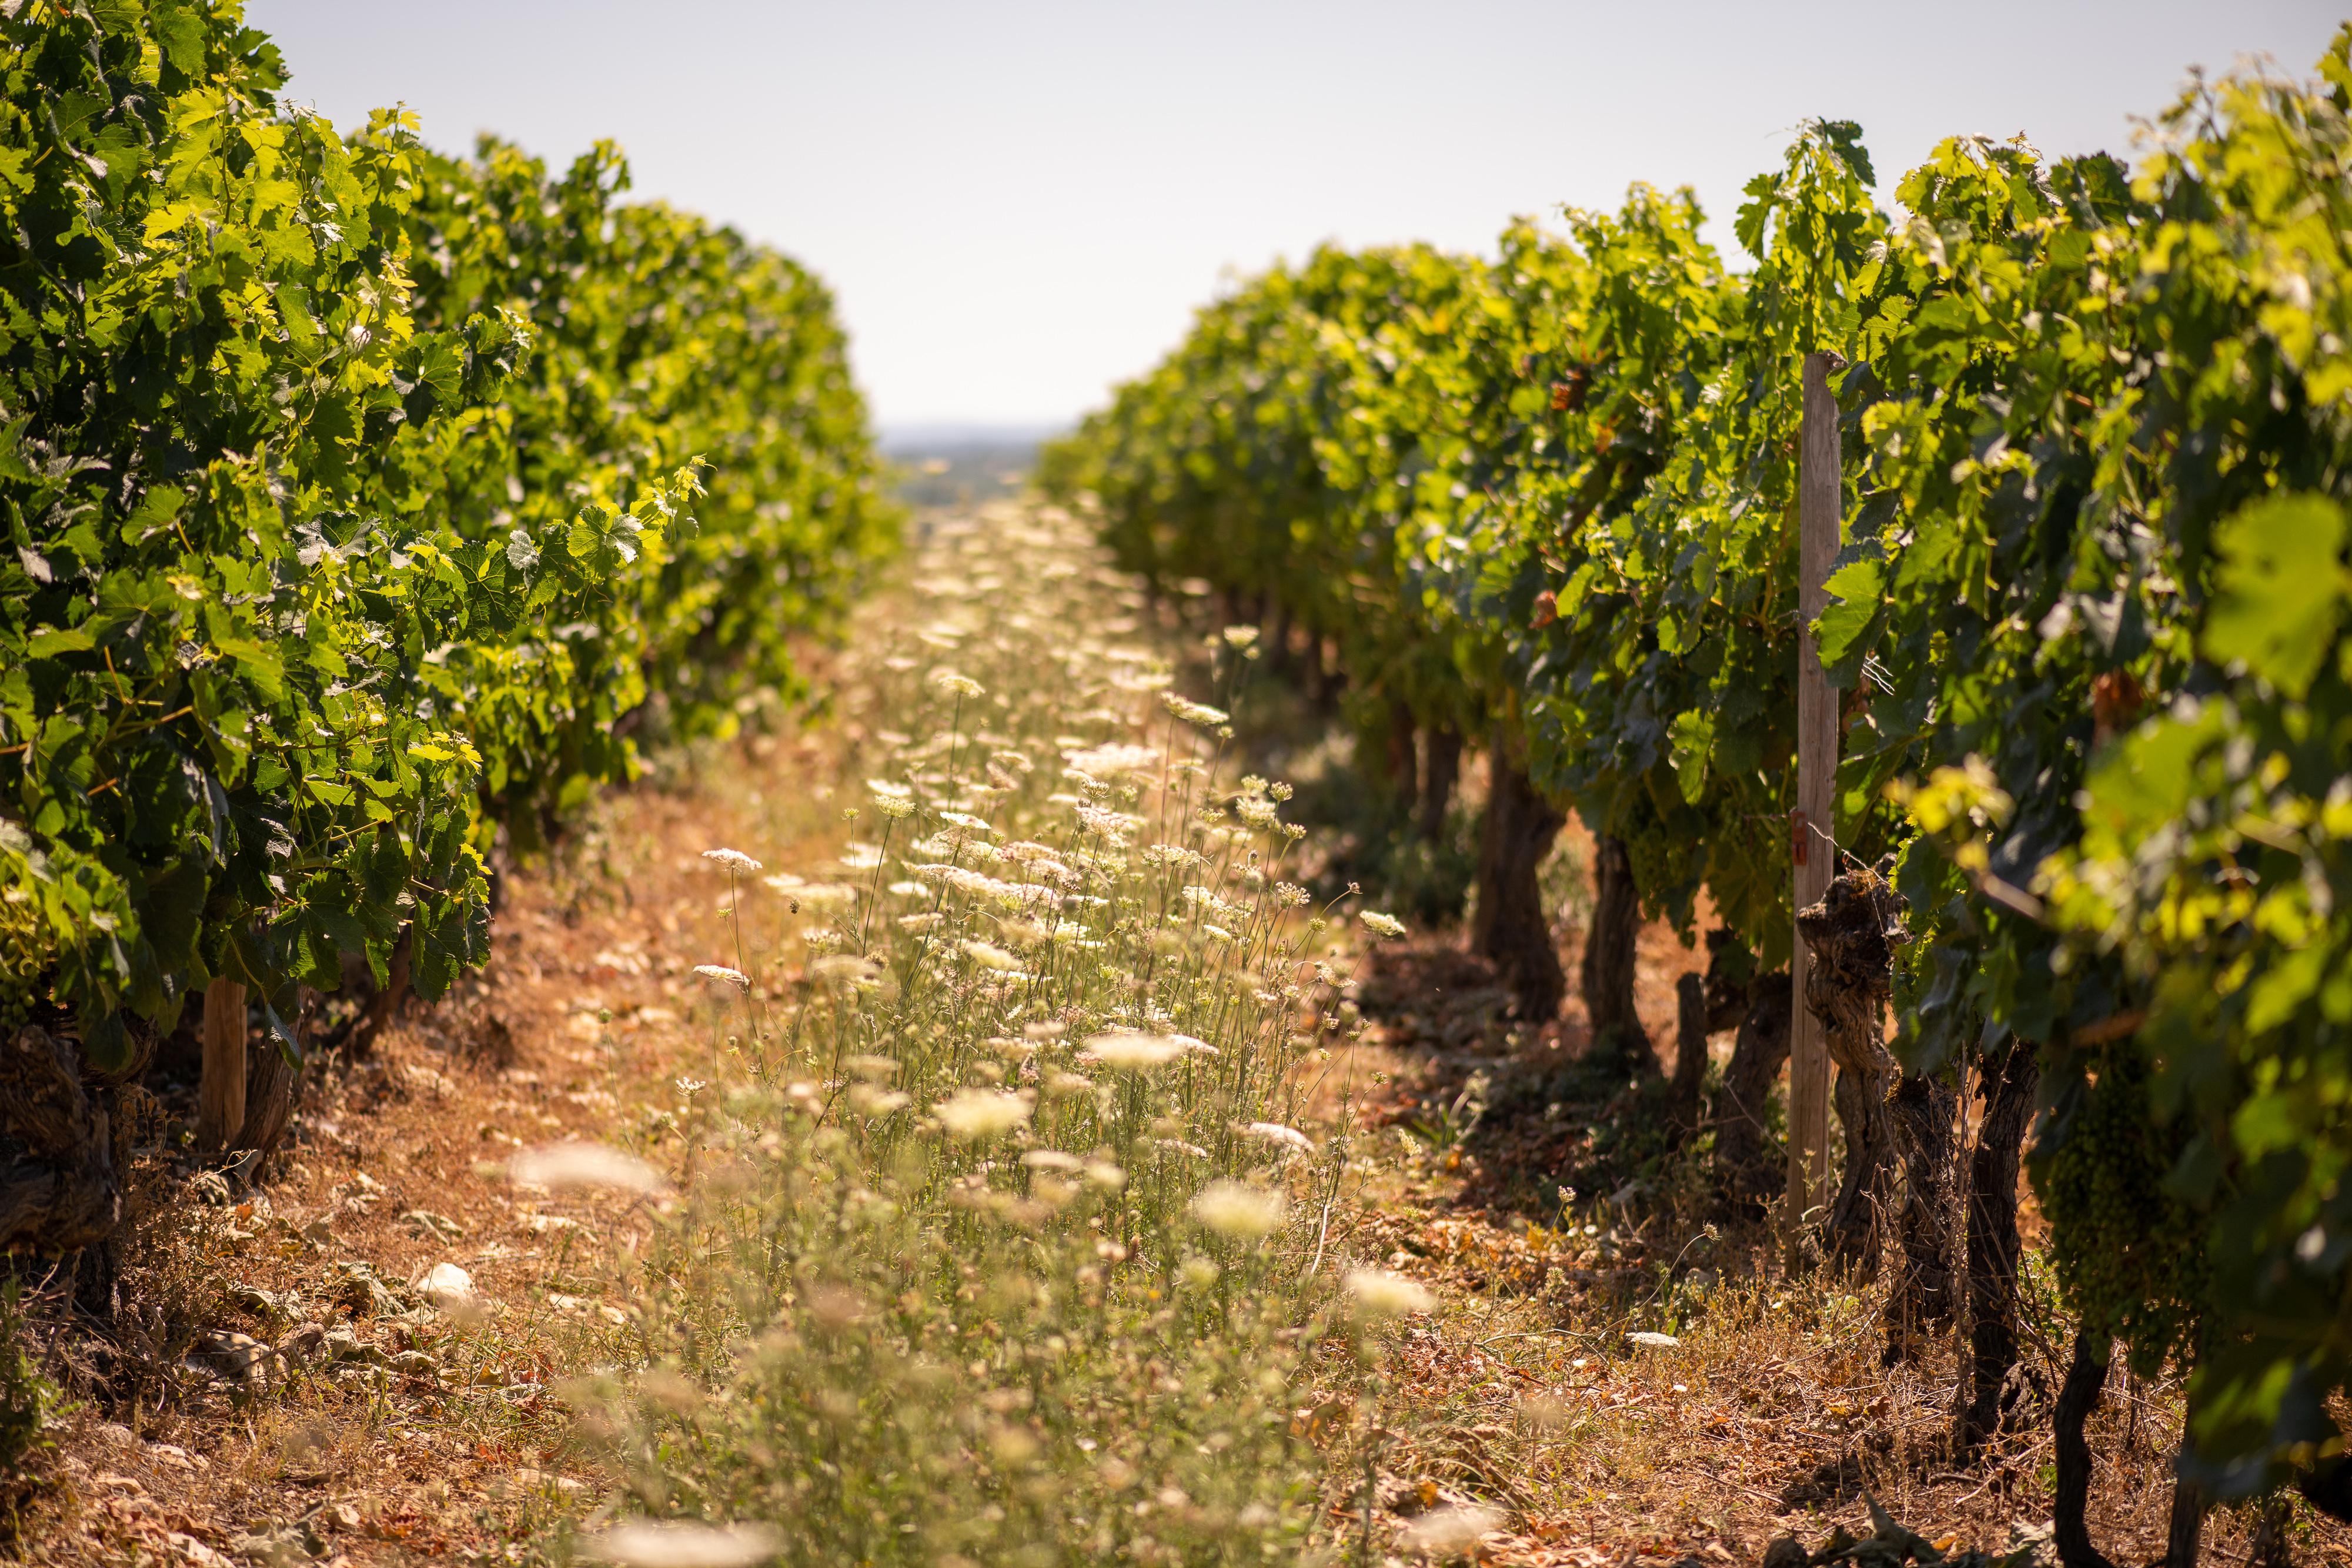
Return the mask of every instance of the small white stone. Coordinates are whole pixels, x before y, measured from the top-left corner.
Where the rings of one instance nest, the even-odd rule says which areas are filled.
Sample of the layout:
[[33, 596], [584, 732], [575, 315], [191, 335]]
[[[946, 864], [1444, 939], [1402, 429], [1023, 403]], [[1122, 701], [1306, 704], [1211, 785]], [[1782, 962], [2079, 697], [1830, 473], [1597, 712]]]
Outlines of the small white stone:
[[430, 1305], [453, 1317], [461, 1318], [478, 1317], [483, 1310], [483, 1304], [468, 1272], [456, 1264], [446, 1261], [433, 1265], [417, 1281], [418, 1294]]
[[1671, 1348], [1678, 1346], [1680, 1341], [1675, 1336], [1652, 1331], [1636, 1331], [1627, 1333], [1629, 1342], [1638, 1346], [1653, 1348]]

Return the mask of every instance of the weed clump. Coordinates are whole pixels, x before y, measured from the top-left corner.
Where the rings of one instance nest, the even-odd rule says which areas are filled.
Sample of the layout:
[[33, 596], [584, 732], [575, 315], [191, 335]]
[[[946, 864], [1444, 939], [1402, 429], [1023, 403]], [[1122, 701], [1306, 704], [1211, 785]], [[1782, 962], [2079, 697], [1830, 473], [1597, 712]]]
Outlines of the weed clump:
[[757, 1538], [784, 1563], [1292, 1562], [1323, 1517], [1325, 1466], [1293, 1391], [1355, 1333], [1325, 1244], [1347, 1156], [1345, 1131], [1319, 1145], [1297, 1128], [1337, 998], [1319, 948], [1339, 934], [1314, 916], [1286, 861], [1300, 832], [1282, 819], [1283, 786], [1221, 776], [1226, 715], [1180, 696], [1160, 654], [1093, 630], [1132, 625], [1081, 528], [1050, 510], [939, 529], [918, 565], [912, 615], [863, 641], [841, 706], [867, 734], [856, 773], [870, 774], [838, 863], [777, 873], [766, 902], [727, 854], [737, 944], [711, 958], [712, 1073], [672, 1126], [653, 1125], [628, 1155], [678, 1173], [612, 1252], [610, 1293], [630, 1303], [593, 1375], [571, 1386], [579, 1447], [614, 1485], [615, 1550], [660, 1521], [770, 1528]]
[[0, 1283], [0, 1490], [20, 1490], [36, 1469], [39, 1456], [55, 1446], [51, 1427], [63, 1402], [59, 1389], [42, 1373], [38, 1357], [29, 1351], [29, 1324], [21, 1306], [18, 1282], [12, 1279]]

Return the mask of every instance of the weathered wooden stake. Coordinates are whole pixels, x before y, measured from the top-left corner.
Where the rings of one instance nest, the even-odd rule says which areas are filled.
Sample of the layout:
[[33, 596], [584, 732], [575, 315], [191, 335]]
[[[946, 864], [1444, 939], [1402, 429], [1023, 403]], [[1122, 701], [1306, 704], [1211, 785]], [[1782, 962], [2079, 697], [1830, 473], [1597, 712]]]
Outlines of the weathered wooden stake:
[[[1790, 823], [1796, 910], [1821, 901], [1836, 872], [1833, 844], [1834, 776], [1839, 752], [1838, 709], [1809, 627], [1826, 607], [1825, 584], [1840, 546], [1842, 473], [1837, 405], [1830, 385], [1832, 356], [1812, 352], [1803, 366], [1803, 410], [1799, 486], [1801, 641], [1799, 653], [1797, 803]], [[1805, 1005], [1806, 944], [1798, 933], [1791, 967], [1793, 999], [1790, 1064], [1788, 1228], [1792, 1268], [1801, 1255], [1800, 1242], [1813, 1210], [1828, 1201], [1830, 1063], [1823, 1027]]]
[[241, 1131], [246, 1119], [247, 1079], [247, 987], [228, 978], [214, 978], [206, 990], [203, 1020], [203, 1058], [196, 1135], [197, 1148], [208, 1152], [220, 1150]]

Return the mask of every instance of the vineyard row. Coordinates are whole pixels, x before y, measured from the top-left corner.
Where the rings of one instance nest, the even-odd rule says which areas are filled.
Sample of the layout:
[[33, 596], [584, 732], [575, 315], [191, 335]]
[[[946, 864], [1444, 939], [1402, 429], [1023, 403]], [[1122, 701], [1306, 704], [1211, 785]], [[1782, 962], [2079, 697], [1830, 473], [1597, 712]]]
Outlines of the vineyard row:
[[[493, 878], [506, 853], [535, 850], [598, 783], [631, 778], [640, 741], [723, 735], [795, 691], [791, 639], [833, 620], [898, 538], [828, 295], [798, 266], [687, 213], [619, 201], [629, 179], [617, 150], [603, 144], [560, 174], [490, 139], [467, 161], [427, 151], [405, 112], [379, 111], [353, 136], [279, 99], [285, 67], [235, 0], [131, 0], [93, 7], [34, 0], [0, 16], [0, 1027], [54, 1045], [18, 1062], [14, 1097], [64, 1118], [31, 1138], [57, 1169], [16, 1184], [2, 1243], [65, 1251], [106, 1235], [120, 1208], [102, 1086], [129, 1080], [199, 993], [209, 997], [204, 1140], [265, 1149], [281, 1134], [302, 1044], [301, 988], [332, 990], [362, 966], [383, 992], [436, 995], [486, 956]], [[247, 1002], [278, 1041], [245, 1060]]]
[[[1874, 1265], [1874, 1197], [1898, 1217], [1889, 1354], [1911, 1354], [1916, 1325], [1967, 1323], [1964, 1450], [2017, 1420], [2016, 1175], [2021, 1145], [2046, 1216], [2057, 1279], [2081, 1331], [2057, 1401], [2061, 1549], [2070, 1568], [2099, 1563], [2080, 1517], [2089, 1460], [2080, 1430], [2114, 1355], [2191, 1375], [2174, 1547], [2192, 1556], [2201, 1503], [2296, 1484], [2316, 1507], [2352, 1519], [2352, 1463], [2328, 1409], [2352, 1363], [2352, 654], [2345, 503], [2352, 497], [2352, 199], [2347, 34], [2307, 85], [2254, 69], [2194, 88], [2158, 118], [2137, 168], [2105, 155], [2047, 162], [2024, 141], [1948, 140], [1881, 205], [1858, 127], [1814, 121], [1748, 191], [1734, 232], [1758, 266], [1738, 275], [1704, 240], [1694, 198], [1637, 186], [1616, 214], [1568, 211], [1563, 234], [1515, 224], [1490, 261], [1420, 246], [1315, 253], [1203, 308], [1183, 344], [1045, 457], [1047, 488], [1093, 512], [1122, 563], [1167, 586], [1197, 578], [1339, 698], [1369, 758], [1412, 758], [1444, 797], [1465, 745], [1485, 748], [1491, 774], [1473, 935], [1532, 1016], [1549, 1017], [1565, 995], [1534, 872], [1570, 810], [1597, 834], [1598, 904], [1580, 978], [1597, 1046], [1655, 1066], [1633, 1009], [1632, 929], [1644, 912], [1693, 930], [1702, 891], [1719, 920], [1711, 996], [1745, 998], [1744, 1052], [1790, 996], [1792, 856], [1833, 839], [1838, 888], [1908, 939], [1856, 960], [1878, 966], [1899, 1023], [1891, 1061], [1870, 1028], [1830, 1029], [1849, 1165], [1821, 1239], [1833, 1262]], [[1836, 398], [1843, 533], [1822, 604], [1801, 606], [1797, 515], [1808, 358]], [[1791, 837], [1800, 642], [1809, 630], [1841, 701], [1833, 820]], [[1945, 1200], [1971, 1083], [1987, 1102], [1963, 1215]]]

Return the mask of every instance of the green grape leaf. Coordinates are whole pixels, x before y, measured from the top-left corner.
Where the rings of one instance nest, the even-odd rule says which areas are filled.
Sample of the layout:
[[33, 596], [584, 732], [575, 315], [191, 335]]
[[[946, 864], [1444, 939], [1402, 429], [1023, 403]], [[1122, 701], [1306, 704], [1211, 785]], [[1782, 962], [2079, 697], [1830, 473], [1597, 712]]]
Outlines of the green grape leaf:
[[2292, 698], [2304, 696], [2326, 658], [2352, 583], [2342, 563], [2346, 520], [2339, 502], [2318, 495], [2290, 493], [2248, 505], [2216, 528], [2213, 543], [2221, 559], [2218, 588], [2201, 638], [2205, 653], [2221, 663], [2241, 664]]

